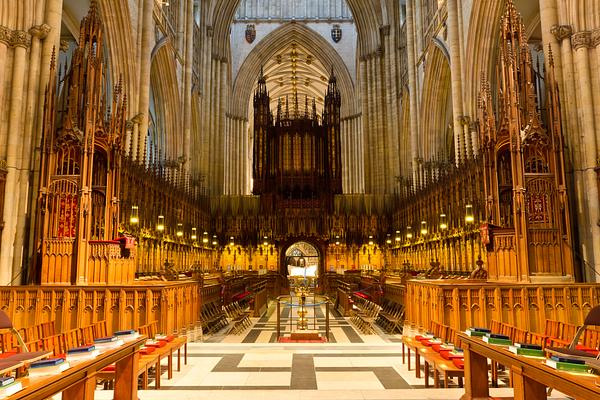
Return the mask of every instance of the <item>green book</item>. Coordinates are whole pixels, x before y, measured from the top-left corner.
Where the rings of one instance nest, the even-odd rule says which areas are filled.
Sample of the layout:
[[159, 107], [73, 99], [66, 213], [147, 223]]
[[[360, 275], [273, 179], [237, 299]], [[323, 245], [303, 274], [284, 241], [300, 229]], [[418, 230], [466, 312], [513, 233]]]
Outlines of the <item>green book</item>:
[[579, 364], [566, 362], [562, 362], [550, 359], [547, 359], [545, 364], [554, 369], [570, 372], [583, 373], [589, 373], [589, 367], [584, 364]]
[[470, 328], [465, 331], [466, 336], [467, 335], [473, 337], [484, 337], [487, 332], [476, 330]]
[[494, 337], [483, 336], [482, 339], [485, 342], [492, 345], [509, 346], [513, 344], [511, 340], [510, 339], [492, 338]]
[[510, 351], [515, 354], [520, 355], [534, 357], [545, 357], [545, 354], [543, 350], [538, 349], [534, 349], [524, 348], [516, 346], [509, 346], [509, 351]]

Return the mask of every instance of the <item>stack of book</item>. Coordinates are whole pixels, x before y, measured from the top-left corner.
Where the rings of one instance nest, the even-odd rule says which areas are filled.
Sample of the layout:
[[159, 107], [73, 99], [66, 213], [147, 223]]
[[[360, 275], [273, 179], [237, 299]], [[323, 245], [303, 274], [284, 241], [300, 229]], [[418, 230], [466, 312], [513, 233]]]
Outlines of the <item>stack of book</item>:
[[100, 352], [96, 349], [94, 345], [86, 345], [88, 346], [83, 346], [67, 350], [67, 361], [85, 361], [93, 359], [98, 356]]
[[0, 399], [8, 397], [21, 390], [22, 388], [22, 384], [20, 381], [16, 381], [14, 377], [10, 376], [6, 376], [4, 377], [0, 377]]
[[98, 338], [94, 340], [94, 345], [96, 349], [102, 352], [105, 351], [114, 349], [119, 347], [124, 344], [123, 340], [116, 336], [111, 336], [113, 337], [108, 337]]
[[512, 341], [511, 341], [509, 336], [503, 335], [502, 334], [486, 333], [482, 338], [483, 341], [489, 344], [503, 346], [510, 346], [512, 345]]
[[584, 360], [562, 357], [553, 355], [548, 359], [546, 360], [546, 364], [550, 367], [555, 369], [569, 372], [582, 373], [588, 373], [590, 368], [586, 365]]
[[48, 359], [42, 360], [31, 363], [29, 369], [29, 376], [34, 377], [59, 374], [64, 371], [70, 367], [69, 363], [62, 358], [50, 358]]
[[140, 335], [137, 331], [133, 330], [120, 330], [122, 331], [118, 331], [114, 332], [114, 335], [125, 342], [131, 341], [137, 339]]
[[531, 357], [545, 357], [545, 354], [542, 348], [542, 346], [531, 344], [518, 343], [514, 343], [514, 345], [509, 346], [509, 351], [515, 354], [520, 355]]
[[485, 335], [487, 333], [491, 333], [491, 330], [486, 328], [474, 327], [470, 327], [472, 328], [468, 328], [465, 332], [466, 335], [474, 337], [481, 337]]

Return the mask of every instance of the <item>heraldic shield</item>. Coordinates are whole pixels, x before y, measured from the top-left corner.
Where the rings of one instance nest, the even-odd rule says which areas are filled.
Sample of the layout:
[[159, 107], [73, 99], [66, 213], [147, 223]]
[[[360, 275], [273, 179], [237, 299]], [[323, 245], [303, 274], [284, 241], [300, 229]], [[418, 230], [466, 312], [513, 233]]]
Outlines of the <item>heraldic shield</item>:
[[256, 32], [255, 25], [253, 24], [248, 24], [246, 28], [245, 34], [245, 38], [248, 43], [251, 44], [255, 40], [256, 36]]
[[331, 34], [332, 40], [336, 43], [337, 43], [341, 40], [342, 36], [342, 30], [339, 24], [334, 24], [331, 30]]

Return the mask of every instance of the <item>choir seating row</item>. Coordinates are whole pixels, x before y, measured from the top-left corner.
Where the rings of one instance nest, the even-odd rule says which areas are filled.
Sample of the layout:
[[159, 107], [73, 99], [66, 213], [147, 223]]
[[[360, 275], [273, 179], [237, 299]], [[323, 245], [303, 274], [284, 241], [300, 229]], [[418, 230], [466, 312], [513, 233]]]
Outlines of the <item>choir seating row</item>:
[[[94, 343], [94, 340], [108, 336], [106, 321], [100, 321], [90, 325], [56, 334], [53, 322], [48, 322], [25, 328], [18, 329], [18, 333], [21, 337], [25, 347], [19, 345], [17, 336], [10, 331], [0, 333], [0, 348], [2, 352], [0, 359], [4, 359], [16, 353], [27, 352], [31, 354], [44, 352], [45, 356], [65, 357], [68, 350], [74, 348]], [[187, 339], [184, 335], [177, 337], [171, 335], [164, 337], [170, 340], [158, 341], [156, 345], [146, 347], [141, 349], [138, 365], [138, 376], [141, 380], [142, 389], [147, 389], [149, 373], [154, 371], [155, 387], [160, 388], [160, 363], [165, 357], [168, 361], [167, 369], [168, 377], [171, 380], [173, 373], [173, 355], [177, 353], [177, 371], [181, 370], [181, 351], [184, 351], [184, 363], [187, 363]], [[114, 380], [114, 365], [105, 369], [98, 374], [98, 380], [108, 388]], [[152, 339], [157, 337], [157, 321], [137, 328], [138, 333]]]
[[374, 325], [376, 320], [377, 320], [382, 307], [377, 304], [376, 303], [361, 297], [355, 296], [354, 299], [353, 312], [350, 319], [361, 332], [368, 334], [374, 332]]
[[[444, 387], [448, 387], [449, 378], [458, 377], [458, 385], [462, 387], [462, 381], [464, 377], [464, 362], [462, 358], [456, 358], [448, 359], [440, 350], [439, 345], [431, 344], [424, 340], [422, 335], [417, 334], [413, 336], [407, 335], [403, 336], [402, 353], [402, 363], [408, 362], [408, 369], [411, 370], [411, 350], [415, 355], [415, 373], [417, 378], [421, 378], [421, 358], [423, 359], [425, 386], [429, 387], [429, 371], [433, 371], [434, 386], [439, 388], [440, 374], [444, 382]], [[543, 334], [528, 331], [517, 327], [510, 324], [492, 320], [489, 328], [492, 332], [508, 336], [513, 343], [522, 343], [535, 344], [542, 347], [559, 345], [566, 346], [570, 344], [577, 330], [577, 326], [559, 321], [548, 320]], [[455, 330], [447, 326], [432, 321], [428, 331], [444, 343], [451, 343], [454, 347], [461, 348], [461, 343]], [[584, 331], [576, 348], [597, 354], [600, 346], [600, 330], [594, 327], [587, 327]], [[492, 386], [498, 387], [499, 372], [505, 368], [492, 360], [489, 365]], [[512, 377], [509, 373], [509, 385], [512, 385]]]
[[402, 333], [402, 328], [404, 324], [404, 315], [405, 309], [404, 305], [384, 298], [381, 305], [382, 309], [379, 314], [376, 323], [384, 329], [387, 333], [392, 334], [397, 332]]

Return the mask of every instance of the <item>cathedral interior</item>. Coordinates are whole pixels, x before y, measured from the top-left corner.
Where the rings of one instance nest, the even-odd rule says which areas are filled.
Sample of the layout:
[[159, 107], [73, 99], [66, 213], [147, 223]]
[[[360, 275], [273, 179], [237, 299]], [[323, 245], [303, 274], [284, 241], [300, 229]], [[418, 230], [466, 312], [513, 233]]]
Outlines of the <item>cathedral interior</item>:
[[197, 399], [201, 398], [394, 399], [600, 399], [600, 0], [0, 0], [0, 399]]

